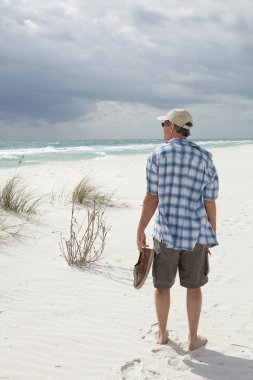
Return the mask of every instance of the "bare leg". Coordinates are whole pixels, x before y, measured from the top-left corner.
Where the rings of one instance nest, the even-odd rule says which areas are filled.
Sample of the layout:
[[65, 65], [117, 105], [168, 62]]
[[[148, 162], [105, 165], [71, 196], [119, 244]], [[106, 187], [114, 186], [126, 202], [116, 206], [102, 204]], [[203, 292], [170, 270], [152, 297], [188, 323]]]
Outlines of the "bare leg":
[[167, 322], [170, 304], [170, 289], [156, 289], [155, 292], [155, 304], [158, 322], [159, 328], [159, 330], [156, 335], [157, 341], [160, 344], [167, 344], [168, 340]]
[[197, 288], [193, 289], [188, 288], [187, 291], [187, 311], [188, 315], [189, 335], [189, 350], [191, 351], [196, 349], [206, 344], [207, 343], [207, 339], [198, 335], [197, 334], [198, 328], [201, 309], [202, 303], [202, 295], [201, 288]]

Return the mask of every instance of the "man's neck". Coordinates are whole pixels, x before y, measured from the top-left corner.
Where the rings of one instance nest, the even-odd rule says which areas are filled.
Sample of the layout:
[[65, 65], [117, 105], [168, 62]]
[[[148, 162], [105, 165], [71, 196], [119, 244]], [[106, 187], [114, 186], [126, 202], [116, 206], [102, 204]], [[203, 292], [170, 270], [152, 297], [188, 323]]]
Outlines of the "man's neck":
[[168, 141], [172, 139], [177, 138], [181, 139], [186, 140], [186, 137], [185, 137], [181, 135], [177, 134], [172, 136], [171, 137]]

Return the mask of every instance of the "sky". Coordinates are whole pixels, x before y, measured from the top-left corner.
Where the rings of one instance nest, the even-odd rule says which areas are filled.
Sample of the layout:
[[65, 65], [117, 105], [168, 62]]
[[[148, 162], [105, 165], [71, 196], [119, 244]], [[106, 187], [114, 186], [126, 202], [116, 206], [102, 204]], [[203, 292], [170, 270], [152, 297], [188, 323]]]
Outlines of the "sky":
[[0, 140], [49, 139], [160, 138], [162, 131], [157, 117], [166, 113], [173, 108], [185, 108], [192, 114], [194, 123], [192, 138], [253, 138], [253, 0], [159, 0], [153, 1], [145, 0], [43, 0], [0, 0]]

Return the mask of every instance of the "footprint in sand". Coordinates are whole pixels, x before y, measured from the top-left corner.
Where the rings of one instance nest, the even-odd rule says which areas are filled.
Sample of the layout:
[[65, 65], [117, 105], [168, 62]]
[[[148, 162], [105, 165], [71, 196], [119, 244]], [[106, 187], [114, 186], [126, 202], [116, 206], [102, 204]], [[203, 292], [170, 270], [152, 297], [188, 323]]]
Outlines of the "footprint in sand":
[[139, 380], [143, 379], [143, 367], [142, 363], [140, 359], [135, 359], [129, 362], [128, 362], [122, 366], [121, 367], [122, 380]]
[[172, 356], [172, 358], [171, 356], [168, 360], [168, 365], [171, 366], [177, 367], [181, 362], [177, 357]]
[[[177, 334], [173, 330], [169, 330], [169, 342], [165, 345], [158, 345], [156, 339], [155, 334], [158, 329], [158, 324], [154, 322], [151, 326], [141, 338], [146, 342], [152, 344], [151, 351], [152, 355], [155, 355], [156, 359], [166, 360], [167, 361], [169, 360], [168, 364], [175, 367], [180, 364], [181, 360], [177, 360], [177, 357], [185, 356], [188, 352], [188, 343], [182, 343]], [[173, 354], [176, 353], [176, 356]]]
[[161, 348], [157, 349], [152, 349], [151, 352], [155, 354], [160, 353], [162, 353], [164, 351], [163, 348], [159, 349]]
[[121, 367], [121, 371], [122, 379], [125, 380], [143, 380], [154, 379], [160, 376], [160, 373], [159, 373], [152, 369], [144, 368], [144, 366], [141, 360], [139, 359], [135, 359], [129, 362], [128, 362], [122, 366]]

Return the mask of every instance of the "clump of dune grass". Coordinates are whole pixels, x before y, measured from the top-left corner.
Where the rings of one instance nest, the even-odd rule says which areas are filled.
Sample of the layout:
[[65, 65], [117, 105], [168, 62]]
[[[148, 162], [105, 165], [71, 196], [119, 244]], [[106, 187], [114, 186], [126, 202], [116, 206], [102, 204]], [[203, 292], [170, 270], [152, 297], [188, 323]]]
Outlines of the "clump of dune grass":
[[76, 266], [81, 267], [86, 266], [99, 260], [101, 257], [105, 247], [105, 243], [107, 235], [110, 229], [106, 224], [105, 208], [95, 202], [94, 201], [92, 208], [87, 208], [87, 216], [80, 226], [75, 216], [75, 206], [73, 202], [72, 207], [70, 226], [70, 235], [67, 240], [61, 236], [61, 239], [59, 244], [61, 251], [67, 262], [71, 266]]
[[28, 186], [24, 183], [24, 180], [15, 174], [11, 179], [9, 179], [0, 191], [0, 207], [7, 211], [12, 211], [16, 213], [24, 213], [28, 215], [37, 213], [38, 209], [42, 202], [43, 196], [37, 196], [27, 189]]
[[23, 226], [21, 225], [17, 225], [9, 224], [7, 221], [7, 217], [1, 217], [0, 215], [0, 238], [2, 237], [1, 235], [2, 233], [11, 235], [12, 237], [16, 238], [20, 237], [21, 233], [21, 231], [23, 228]]
[[12, 211], [16, 213], [24, 213], [28, 215], [35, 214], [38, 212], [38, 209], [41, 204], [44, 197], [42, 196], [37, 196], [27, 189], [28, 186], [25, 184], [23, 179], [19, 177], [16, 173], [24, 158], [24, 155], [22, 155], [19, 160], [15, 169], [14, 175], [9, 179], [0, 191], [0, 207], [7, 211]]
[[108, 194], [104, 193], [96, 188], [94, 185], [92, 185], [87, 177], [85, 177], [77, 184], [73, 191], [72, 196], [72, 203], [77, 204], [81, 204], [92, 205], [95, 203], [96, 205], [115, 206], [116, 204], [112, 201], [113, 194]]

